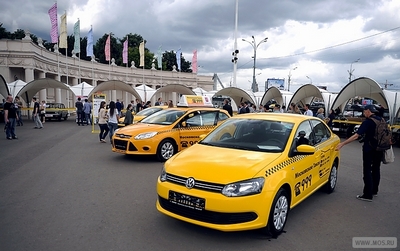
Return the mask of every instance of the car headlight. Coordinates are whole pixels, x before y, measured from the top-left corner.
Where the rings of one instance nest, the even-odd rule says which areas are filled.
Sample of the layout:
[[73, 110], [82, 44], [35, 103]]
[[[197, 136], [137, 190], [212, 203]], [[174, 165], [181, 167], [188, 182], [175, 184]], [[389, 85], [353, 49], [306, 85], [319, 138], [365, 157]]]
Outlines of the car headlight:
[[263, 177], [258, 177], [260, 178], [256, 178], [248, 180], [232, 183], [225, 186], [222, 191], [222, 194], [228, 197], [236, 197], [249, 195], [261, 193], [265, 180]]
[[151, 138], [155, 136], [158, 133], [156, 132], [148, 132], [146, 133], [142, 133], [134, 137], [134, 139], [138, 140]]
[[160, 176], [160, 180], [161, 182], [165, 182], [167, 179], [167, 174], [165, 170], [165, 168], [163, 165]]

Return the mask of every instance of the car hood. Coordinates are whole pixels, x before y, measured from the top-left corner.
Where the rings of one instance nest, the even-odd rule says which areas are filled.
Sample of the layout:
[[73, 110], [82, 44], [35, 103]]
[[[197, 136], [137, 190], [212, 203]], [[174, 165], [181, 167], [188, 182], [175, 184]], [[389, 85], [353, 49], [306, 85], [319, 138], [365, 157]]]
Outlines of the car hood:
[[179, 153], [165, 163], [166, 172], [175, 175], [183, 177], [192, 177], [196, 179], [214, 183], [226, 184], [232, 182], [251, 178], [259, 176], [266, 176], [262, 171], [282, 156], [282, 153], [271, 153], [250, 151], [246, 150], [232, 149], [196, 144], [191, 147]]
[[137, 122], [139, 123], [132, 124], [124, 127], [118, 130], [116, 133], [120, 134], [131, 135], [136, 135], [140, 133], [149, 132], [159, 132], [168, 128], [168, 125], [145, 124], [143, 123]]

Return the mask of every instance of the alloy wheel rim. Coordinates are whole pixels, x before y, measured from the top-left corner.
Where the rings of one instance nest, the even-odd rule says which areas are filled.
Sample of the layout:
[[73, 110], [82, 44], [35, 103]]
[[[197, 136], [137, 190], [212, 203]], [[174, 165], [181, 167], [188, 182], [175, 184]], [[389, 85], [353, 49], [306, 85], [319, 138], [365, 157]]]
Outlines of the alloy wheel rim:
[[274, 208], [274, 223], [275, 229], [280, 230], [282, 229], [286, 221], [287, 214], [288, 210], [288, 202], [286, 197], [285, 196], [281, 196], [277, 201]]
[[337, 170], [335, 166], [332, 169], [330, 177], [330, 180], [331, 188], [334, 188], [336, 184], [337, 176]]
[[174, 150], [173, 145], [171, 143], [167, 142], [168, 143], [163, 144], [161, 154], [162, 152], [162, 155], [164, 159], [168, 159], [172, 157]]

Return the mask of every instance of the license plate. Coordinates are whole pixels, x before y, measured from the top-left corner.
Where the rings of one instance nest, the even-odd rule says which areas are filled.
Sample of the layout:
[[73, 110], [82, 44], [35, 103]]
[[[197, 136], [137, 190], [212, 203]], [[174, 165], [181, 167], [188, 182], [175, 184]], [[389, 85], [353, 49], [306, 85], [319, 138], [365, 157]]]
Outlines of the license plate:
[[53, 115], [51, 114], [45, 114], [45, 117], [53, 117]]
[[171, 191], [169, 191], [169, 202], [170, 202], [177, 205], [189, 208], [196, 210], [201, 211], [205, 209], [205, 199], [200, 198], [183, 194], [177, 192]]
[[332, 128], [333, 131], [339, 131], [339, 128]]

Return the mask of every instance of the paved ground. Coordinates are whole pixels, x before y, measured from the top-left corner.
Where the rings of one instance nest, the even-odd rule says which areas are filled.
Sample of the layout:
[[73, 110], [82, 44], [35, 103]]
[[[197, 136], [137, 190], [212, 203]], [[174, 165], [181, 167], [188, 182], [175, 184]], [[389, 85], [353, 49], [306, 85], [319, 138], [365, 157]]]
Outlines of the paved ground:
[[145, 157], [129, 157], [111, 152], [109, 144], [99, 143], [97, 134], [92, 134], [90, 126], [78, 127], [72, 119], [60, 122], [45, 122], [45, 129], [35, 130], [32, 122], [26, 122], [23, 127], [17, 127], [18, 140], [7, 141], [4, 136], [0, 138], [0, 251], [18, 250], [211, 250], [352, 250], [352, 237], [364, 236], [377, 237], [400, 237], [400, 149], [395, 147], [396, 163], [382, 166], [382, 177], [379, 196], [371, 203], [356, 200], [355, 196], [362, 191], [361, 156], [361, 145], [356, 141], [343, 148], [337, 190], [331, 196], [319, 191], [291, 211], [286, 228], [286, 232], [277, 239], [269, 240], [258, 231], [228, 233], [220, 232], [196, 226], [172, 219], [157, 212], [155, 207], [156, 195], [156, 180], [163, 165], [153, 158]]

